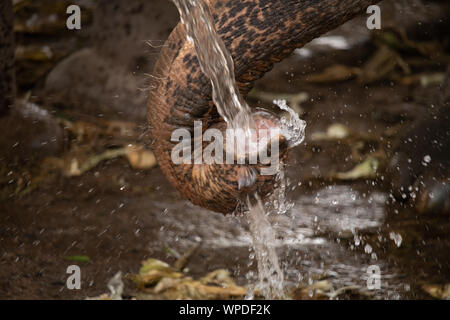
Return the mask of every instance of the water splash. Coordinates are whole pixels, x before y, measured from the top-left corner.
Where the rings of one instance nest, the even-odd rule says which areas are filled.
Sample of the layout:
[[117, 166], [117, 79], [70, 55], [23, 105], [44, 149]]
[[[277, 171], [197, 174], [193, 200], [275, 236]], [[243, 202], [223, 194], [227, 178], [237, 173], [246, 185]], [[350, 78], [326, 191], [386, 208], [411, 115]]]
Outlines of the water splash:
[[277, 254], [275, 250], [275, 246], [276, 240], [275, 233], [270, 223], [266, 214], [265, 209], [260, 198], [255, 194], [253, 199], [248, 198], [247, 203], [249, 210], [246, 215], [248, 219], [255, 257], [257, 261], [259, 283], [258, 288], [264, 297], [273, 299], [274, 298], [284, 298], [284, 276], [279, 263]]
[[286, 195], [288, 188], [290, 185], [289, 181], [285, 174], [284, 163], [280, 163], [281, 169], [278, 173], [276, 179], [276, 188], [270, 198], [270, 202], [266, 206], [273, 212], [277, 214], [285, 214], [294, 206], [294, 202], [288, 200]]
[[274, 100], [273, 103], [277, 105], [280, 109], [288, 112], [290, 116], [289, 120], [283, 116], [280, 121], [281, 123], [281, 133], [287, 140], [289, 144], [289, 147], [294, 147], [302, 143], [305, 137], [305, 133], [306, 123], [305, 121], [300, 119], [297, 113], [293, 110], [287, 105], [286, 100]]

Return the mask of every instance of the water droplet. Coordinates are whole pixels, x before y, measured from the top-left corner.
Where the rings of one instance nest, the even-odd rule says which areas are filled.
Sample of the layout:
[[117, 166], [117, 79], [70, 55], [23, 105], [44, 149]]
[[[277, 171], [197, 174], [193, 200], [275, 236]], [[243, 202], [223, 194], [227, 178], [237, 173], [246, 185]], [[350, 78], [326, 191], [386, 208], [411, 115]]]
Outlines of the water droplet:
[[397, 247], [400, 247], [402, 243], [402, 239], [403, 240], [401, 235], [397, 233], [393, 232], [390, 232], [389, 236], [391, 240], [393, 240]]

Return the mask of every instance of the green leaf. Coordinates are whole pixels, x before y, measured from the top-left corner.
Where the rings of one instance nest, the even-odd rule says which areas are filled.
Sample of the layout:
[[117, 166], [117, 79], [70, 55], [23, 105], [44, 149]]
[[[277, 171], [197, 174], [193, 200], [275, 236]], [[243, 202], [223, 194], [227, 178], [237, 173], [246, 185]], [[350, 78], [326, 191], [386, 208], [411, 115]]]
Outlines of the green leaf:
[[65, 259], [70, 261], [83, 262], [90, 262], [90, 260], [89, 256], [79, 255], [75, 255], [73, 256], [66, 256]]

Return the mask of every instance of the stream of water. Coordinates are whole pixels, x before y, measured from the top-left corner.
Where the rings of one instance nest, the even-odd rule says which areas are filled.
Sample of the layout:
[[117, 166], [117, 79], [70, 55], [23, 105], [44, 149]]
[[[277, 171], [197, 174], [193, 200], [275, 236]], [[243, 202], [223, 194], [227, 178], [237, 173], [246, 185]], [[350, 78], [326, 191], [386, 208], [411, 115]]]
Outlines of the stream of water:
[[211, 80], [213, 91], [213, 99], [219, 113], [232, 128], [242, 128], [244, 129], [253, 127], [251, 111], [248, 105], [239, 93], [235, 80], [234, 67], [233, 61], [222, 40], [215, 29], [212, 16], [208, 7], [204, 0], [199, 1], [195, 0], [173, 0], [177, 7], [180, 13], [180, 18], [186, 29], [188, 39], [194, 46], [201, 69], [206, 76]]
[[[219, 113], [227, 123], [228, 128], [241, 129], [250, 138], [251, 131], [257, 127], [254, 120], [252, 111], [239, 92], [235, 81], [234, 64], [231, 56], [217, 32], [214, 25], [214, 21], [205, 0], [173, 0], [179, 11], [182, 23], [186, 26], [187, 38], [194, 46], [202, 72], [211, 80], [213, 92], [213, 99]], [[289, 207], [285, 197], [286, 183], [284, 172], [278, 172], [279, 181], [278, 188], [269, 202], [264, 205], [258, 194], [248, 195], [247, 202], [248, 211], [246, 214], [249, 225], [255, 256], [257, 261], [259, 282], [257, 288], [266, 298], [284, 298], [284, 278], [275, 249], [276, 237], [275, 232], [268, 219], [268, 214], [274, 213], [285, 214]], [[283, 101], [273, 101], [280, 109], [288, 113], [288, 117], [281, 117], [276, 125], [281, 133], [286, 139], [290, 148], [299, 144], [304, 140], [305, 122]]]
[[[275, 232], [268, 219], [264, 205], [259, 197], [255, 194], [256, 202], [248, 200], [247, 203], [249, 210], [247, 215], [253, 248], [257, 262], [259, 283], [258, 288], [261, 294], [267, 298], [283, 298], [285, 285], [283, 272], [280, 267], [279, 260], [275, 248], [276, 239]], [[251, 292], [248, 297], [252, 296]]]

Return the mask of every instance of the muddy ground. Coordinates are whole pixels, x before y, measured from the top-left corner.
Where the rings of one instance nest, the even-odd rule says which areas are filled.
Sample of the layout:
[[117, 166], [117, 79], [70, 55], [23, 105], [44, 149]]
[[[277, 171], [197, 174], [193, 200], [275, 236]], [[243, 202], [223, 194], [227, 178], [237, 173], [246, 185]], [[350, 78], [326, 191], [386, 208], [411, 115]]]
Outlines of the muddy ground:
[[[338, 298], [414, 298], [432, 298], [428, 286], [443, 286], [450, 282], [450, 224], [447, 216], [418, 214], [413, 206], [391, 201], [388, 177], [385, 172], [398, 136], [414, 123], [427, 116], [438, 105], [447, 65], [442, 59], [415, 52], [395, 51], [409, 66], [409, 73], [397, 62], [388, 73], [368, 83], [352, 71], [363, 70], [380, 47], [379, 38], [369, 34], [347, 48], [309, 45], [313, 56], [299, 52], [279, 65], [256, 85], [257, 92], [284, 94], [308, 94], [297, 109], [307, 124], [306, 141], [291, 153], [288, 176], [291, 181], [287, 197], [295, 204], [288, 214], [271, 216], [279, 240], [278, 250], [289, 288], [326, 278], [334, 290], [349, 286], [356, 287]], [[194, 206], [182, 199], [168, 183], [157, 166], [146, 170], [135, 169], [123, 156], [103, 161], [79, 176], [66, 176], [59, 170], [42, 165], [45, 156], [2, 163], [0, 219], [0, 299], [83, 299], [107, 292], [106, 283], [119, 271], [125, 274], [137, 273], [143, 260], [151, 257], [172, 263], [176, 260], [167, 248], [183, 253], [200, 241], [200, 248], [189, 258], [189, 272], [196, 278], [219, 268], [229, 269], [240, 285], [255, 283], [256, 263], [252, 260], [251, 245], [244, 217], [226, 217]], [[61, 146], [51, 150], [52, 156], [62, 158], [81, 143], [80, 152], [97, 153], [128, 143], [139, 142], [149, 147], [144, 120], [137, 111], [125, 116], [114, 107], [95, 112], [72, 108], [73, 100], [49, 99], [45, 92], [45, 82], [52, 69], [61, 65], [62, 58], [44, 65], [28, 60], [19, 65], [18, 81], [21, 95], [31, 91], [30, 100], [48, 111], [53, 118], [96, 123], [96, 119], [136, 121], [138, 133], [120, 139], [97, 136], [87, 144], [87, 137], [79, 139], [60, 121], [53, 123], [61, 129]], [[374, 177], [361, 176], [353, 180], [337, 178], [336, 174], [350, 171], [371, 156], [377, 159], [378, 169]], [[71, 263], [81, 266], [82, 282], [80, 291], [66, 289], [66, 269]], [[381, 269], [381, 289], [366, 293], [367, 267], [375, 264]], [[346, 135], [340, 138], [323, 135], [329, 126], [343, 124]], [[135, 296], [138, 288], [125, 277], [125, 297]], [[335, 64], [348, 67], [333, 75], [322, 72]], [[254, 106], [271, 106], [256, 94], [249, 102]], [[429, 37], [427, 41], [448, 48], [446, 41]], [[19, 43], [25, 46], [31, 34], [19, 34]], [[32, 82], [22, 74], [23, 70], [36, 76]], [[352, 40], [344, 28], [339, 35]], [[68, 52], [79, 52], [76, 44]], [[85, 258], [71, 261], [75, 255]], [[88, 41], [82, 37], [71, 41]]]

